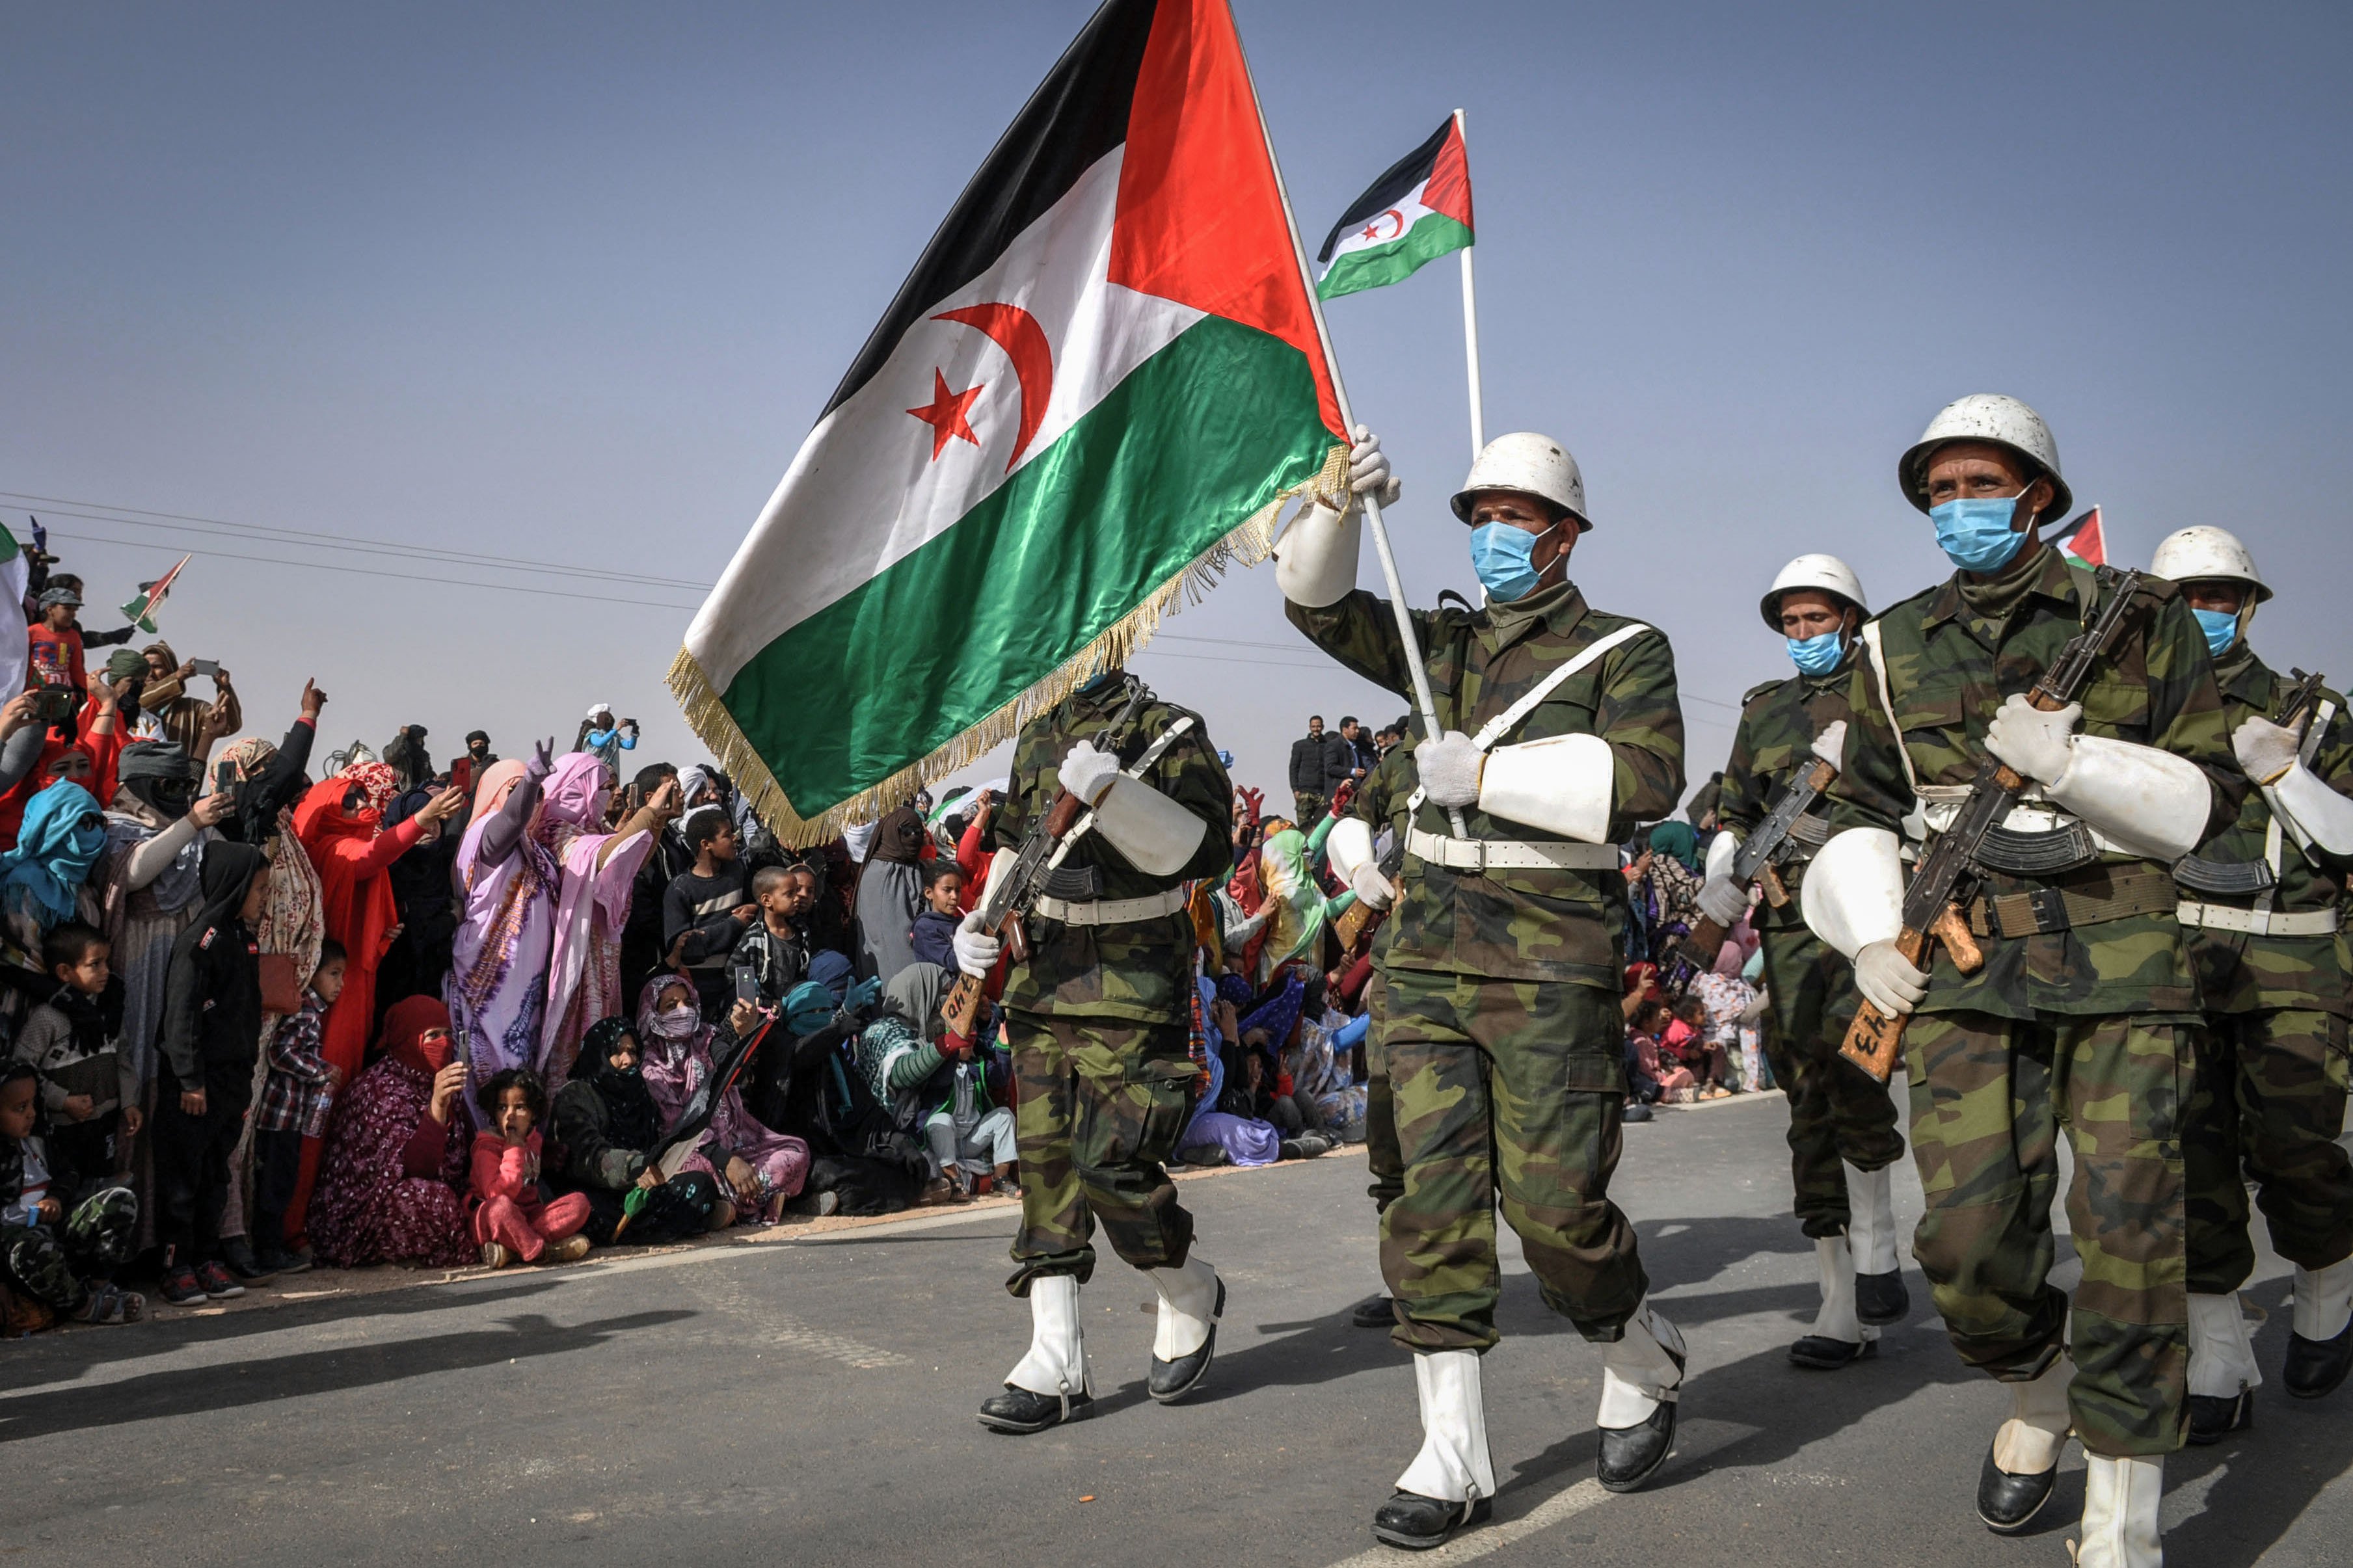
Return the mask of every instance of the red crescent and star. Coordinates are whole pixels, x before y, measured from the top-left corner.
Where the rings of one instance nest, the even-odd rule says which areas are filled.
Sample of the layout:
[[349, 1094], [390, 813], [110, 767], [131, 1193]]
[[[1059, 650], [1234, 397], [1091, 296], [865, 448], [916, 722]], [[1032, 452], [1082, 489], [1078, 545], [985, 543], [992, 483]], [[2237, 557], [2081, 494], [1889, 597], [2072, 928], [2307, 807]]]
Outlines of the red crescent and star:
[[[1404, 228], [1400, 209], [1391, 208], [1376, 216], [1361, 232], [1360, 237], [1369, 241], [1377, 241], [1401, 234]], [[1397, 226], [1387, 237], [1379, 233], [1380, 225], [1386, 220], [1394, 222]]]
[[[1011, 304], [989, 302], [941, 312], [931, 319], [974, 326], [998, 344], [1012, 363], [1021, 401], [1016, 445], [1006, 467], [1009, 473], [1027, 450], [1042, 422], [1050, 397], [1054, 374], [1050, 348], [1044, 331], [1031, 312]], [[987, 383], [980, 382], [960, 392], [950, 391], [942, 370], [935, 366], [934, 402], [904, 411], [933, 426], [933, 460], [936, 461], [951, 439], [960, 438], [979, 446], [965, 412]]]

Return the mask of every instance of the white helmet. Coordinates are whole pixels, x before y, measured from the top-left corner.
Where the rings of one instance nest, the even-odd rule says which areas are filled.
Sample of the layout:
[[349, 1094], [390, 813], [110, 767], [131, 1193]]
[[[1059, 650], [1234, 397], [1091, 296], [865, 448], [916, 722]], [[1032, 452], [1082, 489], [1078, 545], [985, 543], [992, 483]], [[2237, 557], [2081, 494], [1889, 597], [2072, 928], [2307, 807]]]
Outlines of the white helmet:
[[1760, 603], [1760, 611], [1767, 626], [1777, 633], [1780, 631], [1779, 605], [1782, 595], [1795, 588], [1822, 591], [1854, 606], [1861, 616], [1868, 619], [1870, 613], [1859, 576], [1841, 560], [1827, 553], [1808, 553], [1795, 558], [1779, 570]]
[[1563, 445], [1547, 437], [1529, 432], [1516, 432], [1497, 437], [1478, 454], [1460, 490], [1451, 499], [1452, 510], [1466, 523], [1471, 521], [1470, 497], [1482, 490], [1499, 489], [1531, 494], [1565, 509], [1576, 518], [1581, 533], [1593, 526], [1586, 511], [1585, 490], [1578, 465]]
[[2042, 416], [2023, 402], [2005, 395], [1978, 394], [1957, 399], [1938, 412], [1916, 443], [1899, 460], [1899, 483], [1907, 500], [1924, 513], [1930, 509], [1925, 488], [1927, 460], [1936, 448], [1954, 440], [1978, 440], [2003, 446], [2025, 458], [2051, 480], [2056, 494], [2042, 517], [2047, 520], [2064, 519], [2073, 509], [2073, 495], [2062, 474], [2054, 439]]
[[2200, 525], [2182, 529], [2166, 537], [2157, 548], [2149, 568], [2154, 574], [2179, 583], [2208, 581], [2230, 581], [2244, 584], [2253, 590], [2253, 603], [2260, 604], [2274, 595], [2260, 575], [2251, 552], [2236, 536], [2221, 527]]

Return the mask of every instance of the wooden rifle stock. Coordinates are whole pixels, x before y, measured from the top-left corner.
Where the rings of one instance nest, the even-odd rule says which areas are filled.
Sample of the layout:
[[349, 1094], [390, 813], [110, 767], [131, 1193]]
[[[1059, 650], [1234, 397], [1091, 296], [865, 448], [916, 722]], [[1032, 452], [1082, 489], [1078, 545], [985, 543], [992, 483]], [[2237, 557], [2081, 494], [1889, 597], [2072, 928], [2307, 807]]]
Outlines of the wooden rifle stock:
[[[974, 976], [959, 971], [943, 1004], [943, 1019], [948, 1033], [970, 1037], [985, 994], [986, 976]], [[1075, 824], [1084, 806], [1079, 797], [1064, 791], [1058, 794], [1044, 820], [1020, 853], [1025, 854], [1041, 842], [1046, 848], [1060, 843]], [[1027, 886], [1010, 889], [1002, 914], [987, 929], [1014, 950], [1017, 960], [1027, 956], [1027, 945], [1020, 929], [1020, 913], [1029, 890]], [[1035, 857], [1035, 865], [1042, 868], [1043, 856]]]

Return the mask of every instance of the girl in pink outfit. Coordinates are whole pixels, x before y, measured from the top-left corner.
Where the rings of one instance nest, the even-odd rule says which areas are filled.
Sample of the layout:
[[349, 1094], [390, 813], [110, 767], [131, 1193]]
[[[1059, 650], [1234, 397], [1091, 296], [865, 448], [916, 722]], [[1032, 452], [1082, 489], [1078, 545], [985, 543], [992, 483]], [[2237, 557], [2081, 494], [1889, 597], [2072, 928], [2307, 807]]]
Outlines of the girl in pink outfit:
[[533, 1073], [520, 1068], [500, 1071], [482, 1085], [476, 1099], [490, 1126], [475, 1134], [471, 1151], [469, 1204], [472, 1238], [480, 1247], [482, 1263], [495, 1268], [511, 1262], [572, 1262], [587, 1254], [590, 1243], [580, 1232], [590, 1215], [587, 1197], [575, 1192], [546, 1202], [538, 1185], [542, 1139], [535, 1128], [548, 1109], [545, 1092]]

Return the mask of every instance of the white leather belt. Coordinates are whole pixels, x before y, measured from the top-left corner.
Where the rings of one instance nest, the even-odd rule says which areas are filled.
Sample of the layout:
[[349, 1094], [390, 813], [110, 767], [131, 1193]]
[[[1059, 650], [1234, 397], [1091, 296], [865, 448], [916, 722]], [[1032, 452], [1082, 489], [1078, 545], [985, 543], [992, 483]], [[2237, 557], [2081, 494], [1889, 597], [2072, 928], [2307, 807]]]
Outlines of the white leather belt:
[[1160, 893], [1125, 900], [1110, 900], [1068, 901], [1042, 895], [1036, 899], [1031, 910], [1039, 917], [1071, 925], [1096, 926], [1134, 923], [1171, 914], [1187, 907], [1186, 891], [1181, 886]]
[[2183, 901], [2176, 912], [2181, 926], [2262, 936], [2298, 937], [2332, 934], [2340, 928], [2340, 910], [2334, 909], [2292, 912], [2246, 909], [2234, 906]]
[[1409, 827], [1408, 852], [1428, 862], [1458, 870], [1508, 869], [1617, 869], [1620, 861], [1616, 845], [1596, 845], [1570, 842], [1494, 841], [1456, 838]]

